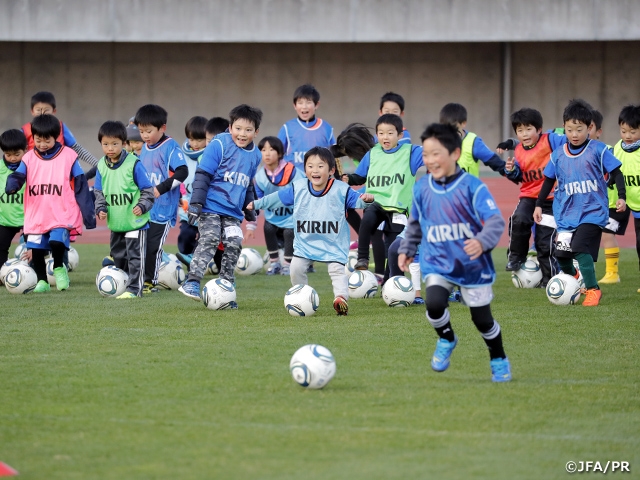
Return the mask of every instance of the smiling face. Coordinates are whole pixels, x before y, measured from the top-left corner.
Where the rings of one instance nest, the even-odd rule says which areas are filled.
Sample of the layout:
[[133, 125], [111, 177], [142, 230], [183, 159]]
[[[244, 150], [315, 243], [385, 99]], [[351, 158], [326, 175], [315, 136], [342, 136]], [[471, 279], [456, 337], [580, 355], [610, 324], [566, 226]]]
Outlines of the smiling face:
[[376, 133], [378, 140], [380, 144], [384, 150], [388, 150], [392, 149], [396, 147], [400, 138], [402, 139], [403, 133], [399, 134], [395, 126], [393, 125], [381, 123], [376, 127]]
[[640, 128], [633, 128], [625, 123], [620, 123], [620, 134], [621, 138], [625, 144], [632, 144], [639, 140], [640, 140]]
[[105, 155], [110, 161], [111, 163], [115, 163], [119, 160], [123, 147], [123, 143], [121, 139], [116, 137], [104, 136], [101, 141], [102, 150]]
[[312, 99], [306, 98], [298, 98], [294, 104], [294, 108], [299, 118], [304, 121], [308, 121], [314, 117], [319, 104], [315, 104]]
[[33, 135], [34, 143], [36, 149], [41, 152], [45, 152], [50, 149], [55, 145], [56, 140], [53, 136], [47, 137], [43, 137], [39, 135]]
[[258, 131], [252, 122], [246, 119], [238, 118], [240, 119], [235, 120], [230, 127], [230, 132], [233, 140], [236, 145], [241, 148], [244, 148], [254, 141], [254, 139]]
[[272, 148], [268, 141], [266, 142], [261, 150], [263, 162], [266, 168], [270, 170], [274, 170], [278, 165], [280, 160], [278, 152]]
[[432, 137], [424, 140], [423, 145], [423, 162], [429, 173], [437, 180], [455, 174], [457, 162], [460, 156], [460, 149], [456, 148], [453, 152], [449, 153], [446, 147], [436, 138]]
[[159, 142], [166, 130], [166, 124], [159, 128], [152, 125], [138, 125], [139, 132], [142, 139], [149, 147]]
[[589, 132], [589, 126], [584, 123], [578, 121], [574, 119], [565, 122], [564, 124], [565, 134], [571, 145], [576, 146], [582, 145], [588, 138]]
[[328, 164], [317, 155], [312, 155], [305, 161], [305, 173], [315, 191], [321, 191], [325, 189], [329, 179], [335, 172], [334, 168], [330, 169]]
[[536, 129], [536, 127], [532, 125], [518, 125], [516, 128], [516, 135], [518, 139], [524, 147], [530, 147], [534, 146], [537, 142], [539, 138], [541, 133], [541, 129]]

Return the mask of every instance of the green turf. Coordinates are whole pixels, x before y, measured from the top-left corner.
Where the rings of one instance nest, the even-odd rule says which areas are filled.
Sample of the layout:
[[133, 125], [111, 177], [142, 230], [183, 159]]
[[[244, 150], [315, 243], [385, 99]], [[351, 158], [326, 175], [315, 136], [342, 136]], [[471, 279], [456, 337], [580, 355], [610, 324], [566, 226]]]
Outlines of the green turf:
[[[380, 299], [351, 300], [349, 317], [337, 317], [331, 307], [330, 281], [323, 266], [309, 278], [322, 299], [319, 312], [311, 318], [296, 319], [285, 313], [282, 300], [290, 279], [261, 275], [238, 278], [239, 311], [213, 312], [176, 292], [163, 291], [151, 298], [123, 301], [99, 297], [93, 282], [106, 246], [78, 245], [80, 268], [70, 274], [70, 291], [19, 296], [0, 290], [0, 460], [19, 470], [23, 479], [407, 479], [430, 478], [545, 479], [566, 478], [565, 465], [568, 461], [630, 461], [633, 475], [640, 469], [640, 295], [636, 251], [623, 250], [621, 265], [623, 284], [603, 287], [604, 295], [600, 308], [558, 307], [549, 304], [542, 290], [515, 290], [504, 268], [504, 249], [494, 253], [499, 274], [492, 308], [501, 325], [515, 380], [508, 384], [492, 384], [486, 347], [470, 321], [469, 310], [457, 304], [451, 307], [452, 321], [460, 340], [447, 373], [435, 373], [428, 366], [436, 336], [424, 316], [424, 308], [388, 309]], [[287, 369], [292, 352], [306, 343], [318, 343], [330, 348], [337, 360], [337, 375], [323, 391], [308, 391], [294, 384]], [[603, 257], [597, 267], [600, 276], [604, 266]]]

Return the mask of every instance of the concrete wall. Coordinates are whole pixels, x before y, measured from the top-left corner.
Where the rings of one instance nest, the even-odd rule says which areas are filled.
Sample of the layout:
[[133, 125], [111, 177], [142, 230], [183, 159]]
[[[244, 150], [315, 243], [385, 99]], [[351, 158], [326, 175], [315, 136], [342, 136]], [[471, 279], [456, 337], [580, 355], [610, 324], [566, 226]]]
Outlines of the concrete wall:
[[[453, 101], [464, 104], [469, 112], [469, 128], [479, 134], [492, 149], [501, 138], [502, 66], [502, 49], [499, 43], [252, 44], [177, 44], [0, 42], [0, 130], [17, 127], [29, 120], [29, 98], [35, 91], [52, 90], [57, 98], [59, 115], [70, 127], [80, 142], [97, 156], [101, 153], [97, 140], [97, 128], [107, 119], [127, 120], [144, 103], [162, 104], [169, 112], [169, 133], [182, 142], [184, 124], [193, 115], [224, 116], [238, 103], [248, 103], [264, 109], [264, 120], [260, 135], [276, 134], [283, 122], [293, 117], [292, 93], [299, 84], [313, 82], [322, 94], [319, 115], [333, 125], [337, 132], [351, 122], [358, 121], [373, 125], [377, 117], [379, 96], [390, 89], [401, 93], [407, 101], [405, 121], [415, 141], [427, 123], [438, 120], [438, 112], [445, 103]], [[612, 143], [617, 140], [617, 116], [621, 107], [629, 103], [640, 103], [640, 65], [636, 60], [640, 42], [520, 43], [512, 45], [513, 67], [511, 111], [526, 105], [540, 109], [548, 128], [560, 125], [562, 109], [571, 97], [584, 97], [605, 115], [605, 141]]]
[[0, 41], [187, 42], [455, 42], [640, 40], [640, 3], [636, 0], [327, 0], [183, 0], [0, 0]]

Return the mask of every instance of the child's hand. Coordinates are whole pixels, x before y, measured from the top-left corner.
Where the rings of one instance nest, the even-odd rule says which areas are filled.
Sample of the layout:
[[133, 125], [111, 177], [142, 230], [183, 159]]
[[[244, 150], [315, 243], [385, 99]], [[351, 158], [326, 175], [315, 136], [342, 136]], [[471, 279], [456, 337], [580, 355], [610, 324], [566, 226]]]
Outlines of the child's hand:
[[254, 203], [253, 201], [248, 204], [247, 204], [245, 208], [248, 210], [254, 210]]
[[342, 177], [342, 181], [346, 183], [348, 183], [349, 179], [347, 174], [343, 174]]
[[413, 257], [409, 257], [405, 254], [401, 253], [398, 257], [398, 265], [401, 271], [406, 272], [408, 272], [410, 266], [413, 261]]
[[533, 215], [534, 222], [539, 224], [542, 220], [542, 211], [541, 207], [535, 207]]
[[254, 230], [246, 229], [246, 233], [245, 238], [247, 239], [251, 239], [255, 238], [255, 232]]
[[360, 196], [360, 198], [366, 203], [372, 203], [374, 200], [374, 195], [369, 193], [365, 193]]
[[107, 219], [107, 213], [103, 211], [100, 211], [97, 215], [98, 219], [103, 220]]
[[156, 187], [154, 187], [154, 197], [157, 198], [161, 195], [159, 191], [158, 191]]
[[618, 199], [616, 202], [616, 212], [624, 212], [626, 209], [626, 201], [623, 199]]
[[138, 204], [133, 210], [133, 214], [137, 216], [141, 216], [143, 214], [142, 209]]
[[470, 260], [474, 260], [478, 258], [482, 255], [483, 251], [483, 247], [480, 241], [476, 239], [469, 239], [464, 242], [464, 251], [470, 256]]
[[514, 170], [515, 164], [515, 157], [508, 157], [505, 163], [505, 171], [510, 172]]

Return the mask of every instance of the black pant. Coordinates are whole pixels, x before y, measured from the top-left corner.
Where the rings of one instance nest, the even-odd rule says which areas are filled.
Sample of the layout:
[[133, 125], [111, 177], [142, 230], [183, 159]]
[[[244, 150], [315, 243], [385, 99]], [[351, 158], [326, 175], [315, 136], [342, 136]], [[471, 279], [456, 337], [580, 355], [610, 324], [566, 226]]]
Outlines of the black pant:
[[[278, 250], [280, 247], [279, 234], [284, 238], [284, 260], [290, 263], [293, 256], [293, 248], [294, 236], [295, 236], [293, 228], [281, 228], [265, 220], [264, 225], [264, 232], [265, 240], [268, 252], [269, 252], [271, 261], [278, 261]], [[271, 257], [274, 253], [275, 251], [275, 256]]]
[[197, 245], [198, 237], [198, 227], [190, 225], [188, 222], [184, 220], [180, 222], [180, 231], [177, 242], [178, 246], [178, 251], [185, 255], [189, 255], [193, 253]]
[[14, 227], [4, 226], [0, 225], [0, 267], [8, 260], [9, 249], [15, 235], [21, 231], [22, 227]]
[[640, 265], [640, 218], [635, 218], [634, 216], [634, 226], [636, 237], [636, 249], [639, 260], [639, 267]]
[[[393, 216], [393, 212], [386, 211], [378, 203], [374, 203], [365, 208], [359, 233], [358, 246], [358, 259], [369, 259], [369, 246], [380, 223], [384, 221], [385, 225], [382, 232], [384, 236], [384, 258], [381, 263], [385, 263], [389, 247], [398, 235], [404, 228], [404, 224], [397, 224], [392, 222]], [[389, 269], [387, 265], [384, 272], [384, 282], [389, 278]], [[376, 258], [376, 266], [379, 262]]]
[[[534, 225], [533, 215], [536, 199], [532, 198], [520, 198], [519, 202], [509, 221], [509, 230], [510, 240], [508, 252], [508, 259], [512, 262], [525, 262], [527, 255], [531, 234], [531, 230]], [[555, 274], [556, 268], [555, 260], [552, 256], [552, 248], [555, 230], [556, 229], [535, 223], [534, 242], [538, 259], [543, 276], [543, 282], [547, 281]], [[553, 200], [546, 200], [541, 209], [543, 214], [553, 215]]]
[[127, 233], [123, 232], [112, 232], [110, 240], [110, 252], [116, 267], [127, 272], [129, 276], [129, 283], [127, 291], [141, 297], [144, 280], [144, 271], [146, 248], [147, 234], [147, 230], [139, 230], [136, 237], [127, 237]]
[[158, 280], [158, 270], [162, 260], [162, 248], [167, 237], [171, 227], [170, 223], [161, 224], [150, 222], [147, 232], [147, 236], [146, 251], [144, 267], [144, 282], [156, 285]]

